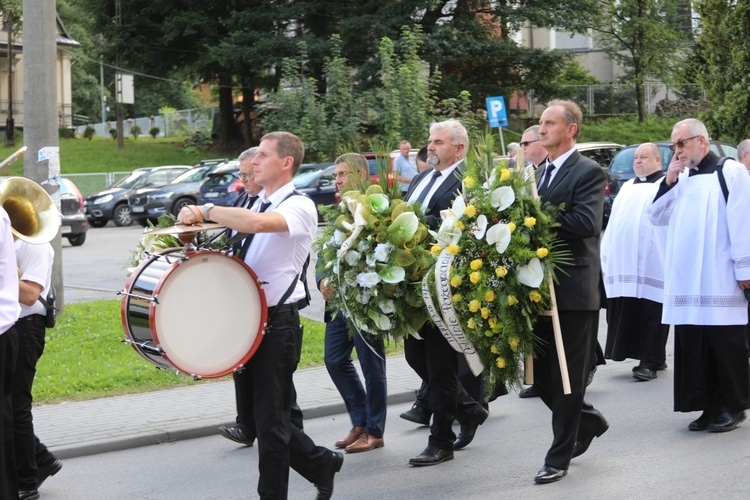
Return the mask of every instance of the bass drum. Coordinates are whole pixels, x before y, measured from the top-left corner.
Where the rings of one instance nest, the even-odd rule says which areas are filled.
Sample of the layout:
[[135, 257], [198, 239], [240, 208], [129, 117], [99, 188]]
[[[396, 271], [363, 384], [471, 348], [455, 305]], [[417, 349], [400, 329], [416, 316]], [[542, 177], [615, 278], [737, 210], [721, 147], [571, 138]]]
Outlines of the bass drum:
[[161, 369], [177, 371], [197, 379], [222, 377], [244, 366], [257, 350], [262, 339], [267, 316], [266, 300], [261, 284], [253, 271], [240, 259], [215, 251], [186, 252], [180, 248], [166, 250], [143, 261], [132, 274], [123, 292], [121, 313], [126, 339], [142, 357]]

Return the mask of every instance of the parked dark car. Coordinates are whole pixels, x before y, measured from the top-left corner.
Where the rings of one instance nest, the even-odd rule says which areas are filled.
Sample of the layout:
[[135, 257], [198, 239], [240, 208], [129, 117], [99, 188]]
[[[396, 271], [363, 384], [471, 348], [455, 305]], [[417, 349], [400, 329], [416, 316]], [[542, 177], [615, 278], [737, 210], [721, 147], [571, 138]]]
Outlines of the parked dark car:
[[238, 175], [239, 171], [239, 161], [231, 161], [226, 163], [208, 175], [201, 185], [197, 201], [198, 206], [209, 202], [219, 206], [231, 206], [242, 192], [243, 188]]
[[[316, 206], [321, 205], [330, 205], [336, 203], [335, 196], [335, 181], [334, 176], [335, 166], [332, 165], [324, 169], [310, 170], [296, 175], [293, 179], [294, 186], [296, 190], [310, 197], [314, 202]], [[323, 220], [322, 216], [319, 212], [319, 221]]]
[[147, 167], [136, 169], [129, 175], [117, 181], [111, 187], [87, 197], [85, 201], [85, 211], [89, 224], [93, 227], [104, 227], [111, 218], [117, 226], [129, 226], [132, 222], [128, 199], [129, 194], [142, 187], [162, 187], [192, 167], [186, 166], [163, 166], [161, 167]]
[[66, 178], [62, 178], [59, 185], [59, 189], [61, 205], [61, 233], [63, 237], [67, 238], [72, 246], [80, 246], [85, 242], [88, 225], [83, 209], [84, 207], [84, 199], [80, 191], [72, 181]]
[[200, 186], [210, 173], [217, 169], [222, 163], [208, 162], [206, 164], [194, 167], [180, 175], [167, 185], [159, 188], [149, 187], [139, 188], [128, 197], [128, 202], [133, 220], [145, 226], [148, 220], [155, 224], [159, 216], [170, 213], [176, 215], [184, 205], [196, 204], [200, 191]]

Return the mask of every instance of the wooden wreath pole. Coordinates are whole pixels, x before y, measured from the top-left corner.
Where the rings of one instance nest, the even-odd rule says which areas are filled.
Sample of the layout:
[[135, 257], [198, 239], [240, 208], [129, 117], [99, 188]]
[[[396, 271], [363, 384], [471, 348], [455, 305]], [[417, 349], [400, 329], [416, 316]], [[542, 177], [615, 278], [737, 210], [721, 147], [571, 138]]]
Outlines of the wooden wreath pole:
[[[554, 339], [558, 355], [558, 361], [560, 368], [563, 390], [564, 394], [570, 394], [571, 392], [569, 376], [560, 323], [553, 280], [550, 272], [549, 281], [549, 289], [550, 293], [551, 309], [540, 314], [543, 316], [549, 316], [552, 318]], [[525, 375], [526, 384], [533, 385], [533, 356], [526, 356]], [[531, 170], [530, 172], [532, 179], [532, 194], [535, 198], [539, 198], [536, 182], [536, 178]], [[519, 166], [525, 165], [525, 160], [522, 149], [517, 153], [517, 165], [521, 168], [528, 168]]]

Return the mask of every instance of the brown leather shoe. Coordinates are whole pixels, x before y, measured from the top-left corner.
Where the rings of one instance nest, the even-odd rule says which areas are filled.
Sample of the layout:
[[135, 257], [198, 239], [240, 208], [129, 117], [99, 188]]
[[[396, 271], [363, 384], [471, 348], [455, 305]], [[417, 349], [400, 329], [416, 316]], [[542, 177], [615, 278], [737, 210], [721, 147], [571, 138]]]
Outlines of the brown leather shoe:
[[365, 426], [358, 426], [352, 428], [349, 433], [344, 439], [339, 441], [335, 443], [335, 448], [345, 448], [355, 442], [365, 430]]
[[384, 438], [377, 438], [367, 433], [362, 433], [356, 441], [345, 448], [346, 453], [353, 453], [369, 451], [373, 449], [383, 447], [384, 445]]

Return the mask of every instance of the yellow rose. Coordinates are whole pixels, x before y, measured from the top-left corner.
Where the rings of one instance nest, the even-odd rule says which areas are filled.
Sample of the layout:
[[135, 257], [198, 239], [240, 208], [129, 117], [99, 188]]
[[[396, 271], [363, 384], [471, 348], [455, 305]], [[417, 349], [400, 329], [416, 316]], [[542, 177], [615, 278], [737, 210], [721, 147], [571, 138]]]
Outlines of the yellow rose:
[[518, 301], [515, 296], [511, 295], [509, 295], [508, 298], [508, 306], [512, 306], [519, 302]]
[[490, 317], [488, 320], [488, 325], [494, 330], [497, 325], [497, 318], [493, 317]]
[[470, 217], [474, 217], [476, 214], [476, 208], [472, 205], [468, 205], [467, 207], [466, 205], [464, 212], [466, 216]]
[[490, 290], [485, 293], [484, 300], [486, 302], [493, 302], [495, 298], [494, 292]]
[[533, 217], [526, 217], [524, 223], [525, 226], [529, 228], [533, 227], [536, 223], [536, 219]]
[[509, 344], [511, 348], [514, 352], [516, 352], [520, 342], [519, 341], [517, 338], [512, 338], [509, 342]]
[[481, 305], [480, 301], [476, 300], [471, 300], [468, 307], [471, 312], [476, 312], [480, 309]]
[[451, 255], [457, 255], [459, 251], [459, 246], [454, 244], [452, 244], [447, 247], [448, 251]]
[[434, 255], [438, 255], [442, 251], [442, 247], [439, 245], [433, 245], [430, 250], [430, 252]]
[[512, 233], [514, 232], [516, 227], [514, 223], [513, 222], [509, 222], [508, 225], [510, 232]]
[[456, 221], [455, 223], [454, 221], [454, 227], [460, 229], [458, 230], [462, 230], [465, 228], [464, 224], [460, 221]]
[[468, 328], [471, 329], [475, 329], [477, 325], [476, 321], [472, 318], [470, 318], [467, 323]]
[[467, 189], [471, 189], [475, 184], [475, 179], [474, 179], [471, 177], [468, 176], [464, 178], [463, 181], [464, 184]]
[[529, 299], [534, 302], [538, 302], [541, 300], [542, 296], [536, 291], [533, 291], [529, 293]]
[[507, 275], [507, 268], [503, 267], [505, 266], [501, 266], [497, 268], [496, 268], [495, 272], [498, 277], [503, 278]]
[[462, 301], [463, 299], [463, 298], [462, 294], [454, 294], [452, 297], [452, 302], [454, 303], [458, 303]]
[[470, 274], [470, 281], [474, 284], [476, 284], [480, 282], [482, 278], [481, 279], [481, 274], [477, 271], [476, 271]]
[[536, 252], [537, 257], [541, 258], [545, 258], [549, 253], [548, 249], [544, 248], [538, 248]]
[[481, 315], [483, 319], [487, 319], [489, 317], [490, 311], [488, 308], [482, 308], [481, 311]]
[[508, 169], [504, 168], [502, 168], [500, 174], [500, 180], [501, 182], [510, 179], [511, 175], [510, 171]]
[[495, 345], [492, 345], [490, 351], [491, 349], [491, 353], [496, 355], [499, 354], [499, 351]]
[[480, 259], [476, 259], [470, 262], [470, 268], [475, 271], [481, 269], [483, 265], [483, 261]]
[[506, 362], [504, 358], [500, 357], [496, 359], [496, 364], [498, 368], [502, 369], [506, 367]]
[[460, 275], [455, 275], [451, 278], [450, 282], [451, 286], [456, 287], [460, 286], [462, 282], [462, 279]]

